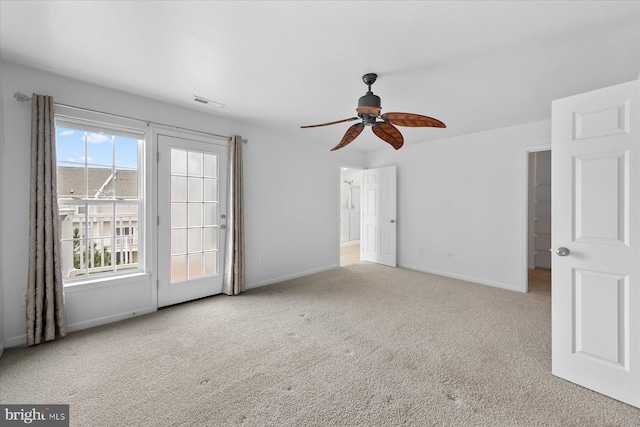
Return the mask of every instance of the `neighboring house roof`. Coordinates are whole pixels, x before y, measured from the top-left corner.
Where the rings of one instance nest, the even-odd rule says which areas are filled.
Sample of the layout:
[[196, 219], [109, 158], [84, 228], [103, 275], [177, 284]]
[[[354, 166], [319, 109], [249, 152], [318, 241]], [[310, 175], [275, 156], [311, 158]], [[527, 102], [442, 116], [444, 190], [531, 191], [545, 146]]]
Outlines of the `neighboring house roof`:
[[[80, 167], [72, 167], [60, 166], [58, 169], [58, 198], [93, 198], [112, 174], [113, 170], [109, 168], [88, 168], [88, 194], [85, 195], [85, 179], [84, 168]], [[117, 199], [138, 199], [138, 172], [135, 170], [117, 170], [114, 178], [106, 184], [97, 198], [101, 199], [114, 198], [114, 193]]]

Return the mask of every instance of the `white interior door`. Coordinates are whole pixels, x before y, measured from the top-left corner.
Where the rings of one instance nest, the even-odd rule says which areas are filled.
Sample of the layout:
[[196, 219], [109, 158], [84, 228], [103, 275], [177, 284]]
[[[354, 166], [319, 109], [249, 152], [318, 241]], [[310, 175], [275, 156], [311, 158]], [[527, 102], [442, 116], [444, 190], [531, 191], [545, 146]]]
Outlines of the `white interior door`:
[[361, 208], [362, 214], [361, 251], [363, 260], [395, 267], [397, 263], [396, 258], [396, 165], [380, 168], [363, 170], [362, 195], [362, 204]]
[[552, 298], [552, 374], [640, 408], [640, 181], [639, 82], [635, 81], [559, 100], [553, 102], [552, 129]]
[[222, 289], [226, 212], [226, 170], [227, 146], [199, 140], [163, 135], [158, 135], [158, 296], [158, 306], [160, 307], [221, 293]]

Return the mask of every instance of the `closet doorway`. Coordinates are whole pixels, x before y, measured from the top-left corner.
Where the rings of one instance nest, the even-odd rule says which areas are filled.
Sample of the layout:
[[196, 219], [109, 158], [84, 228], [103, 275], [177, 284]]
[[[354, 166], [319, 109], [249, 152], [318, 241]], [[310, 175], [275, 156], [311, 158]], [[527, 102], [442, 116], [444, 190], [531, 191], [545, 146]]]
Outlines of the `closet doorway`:
[[549, 292], [551, 287], [551, 150], [528, 152], [528, 188], [528, 263], [528, 292]]
[[340, 166], [340, 203], [339, 207], [340, 223], [340, 265], [343, 266], [360, 262], [360, 253], [361, 212], [360, 208], [361, 200], [362, 169], [354, 167], [344, 166]]

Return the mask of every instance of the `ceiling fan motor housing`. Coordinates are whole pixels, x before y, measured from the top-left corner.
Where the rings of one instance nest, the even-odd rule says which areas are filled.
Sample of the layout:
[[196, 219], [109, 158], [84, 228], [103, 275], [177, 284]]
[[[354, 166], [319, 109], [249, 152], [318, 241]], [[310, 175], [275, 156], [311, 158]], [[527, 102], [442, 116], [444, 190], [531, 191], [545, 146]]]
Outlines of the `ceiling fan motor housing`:
[[362, 115], [368, 115], [379, 116], [381, 109], [381, 98], [369, 91], [363, 96], [359, 98], [357, 112]]

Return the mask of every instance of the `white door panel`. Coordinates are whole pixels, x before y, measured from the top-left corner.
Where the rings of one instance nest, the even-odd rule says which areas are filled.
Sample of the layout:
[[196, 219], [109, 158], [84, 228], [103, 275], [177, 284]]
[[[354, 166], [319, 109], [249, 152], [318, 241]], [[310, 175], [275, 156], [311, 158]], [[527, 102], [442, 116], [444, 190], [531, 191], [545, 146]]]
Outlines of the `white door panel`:
[[158, 139], [158, 273], [158, 307], [174, 304], [220, 293], [222, 288], [226, 214], [226, 169], [227, 147], [210, 142], [159, 134]]
[[363, 181], [362, 192], [363, 196], [362, 211], [362, 229], [361, 242], [362, 260], [369, 261], [395, 267], [397, 263], [396, 258], [396, 166], [390, 166], [382, 168], [370, 169], [363, 171]]
[[640, 408], [640, 181], [639, 82], [635, 81], [553, 102], [552, 133], [552, 223], [552, 250], [565, 246], [570, 251], [566, 256], [552, 255], [552, 344], [553, 374]]

